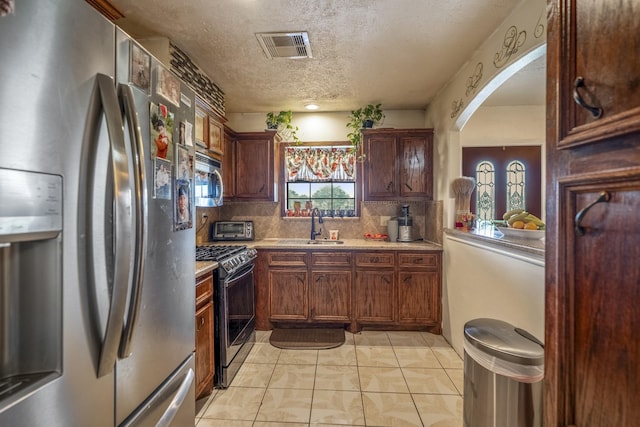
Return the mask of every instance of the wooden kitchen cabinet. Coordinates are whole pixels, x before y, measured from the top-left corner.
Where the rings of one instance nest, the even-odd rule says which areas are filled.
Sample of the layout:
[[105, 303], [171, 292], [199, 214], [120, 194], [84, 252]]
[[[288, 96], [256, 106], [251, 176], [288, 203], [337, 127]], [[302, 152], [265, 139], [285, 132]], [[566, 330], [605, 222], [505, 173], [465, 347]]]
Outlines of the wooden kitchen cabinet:
[[236, 133], [237, 138], [235, 144], [235, 200], [256, 201], [274, 201], [275, 172], [274, 167], [274, 148], [277, 138], [276, 131], [266, 131], [262, 132]]
[[358, 332], [362, 326], [403, 330], [427, 330], [434, 333], [441, 333], [441, 251], [342, 250], [337, 252], [325, 250], [259, 250], [257, 266], [256, 283], [257, 306], [256, 323], [258, 328], [270, 329], [274, 323], [347, 324], [352, 332]]
[[355, 254], [355, 304], [356, 308], [355, 319], [357, 323], [391, 324], [395, 319], [394, 313], [396, 297], [395, 290], [395, 256], [393, 252], [364, 252]]
[[223, 190], [223, 200], [227, 200], [230, 201], [234, 199], [235, 195], [236, 180], [235, 173], [235, 167], [236, 157], [235, 148], [237, 137], [235, 132], [225, 127], [224, 132], [223, 149], [224, 153], [222, 157], [222, 168]]
[[267, 274], [268, 280], [269, 320], [274, 322], [283, 321], [299, 321], [308, 319], [309, 284], [306, 257], [306, 252], [278, 252], [267, 252], [267, 259], [268, 269]]
[[210, 273], [196, 279], [196, 301], [195, 326], [196, 330], [195, 337], [195, 370], [196, 392], [196, 399], [208, 395], [213, 389], [214, 366], [213, 333], [214, 320], [213, 305], [213, 275]]
[[438, 329], [436, 333], [440, 333], [441, 315], [441, 288], [440, 284], [441, 270], [440, 254], [415, 252], [399, 252], [398, 257], [398, 275], [397, 279], [398, 311], [398, 323], [405, 324], [432, 325]]
[[224, 153], [224, 126], [225, 118], [216, 113], [205, 101], [196, 96], [195, 105], [195, 141], [197, 149], [205, 154], [220, 158]]
[[433, 196], [433, 129], [375, 129], [373, 130], [363, 130], [363, 152], [365, 159], [363, 166], [363, 190], [364, 200], [370, 201], [379, 200], [431, 200]]
[[310, 266], [310, 307], [309, 320], [316, 322], [325, 322], [346, 323], [350, 322], [352, 285], [351, 258], [351, 252], [328, 252], [310, 252], [311, 261]]
[[[637, 338], [640, 322], [636, 305], [640, 297], [640, 232], [637, 213], [640, 208], [640, 128], [640, 61], [632, 52], [640, 52], [640, 10], [636, 2], [549, 0], [547, 47], [547, 191], [545, 286], [545, 364], [544, 425], [592, 427], [637, 425], [640, 414], [640, 408], [633, 397], [640, 395], [640, 386], [637, 380], [640, 361], [640, 342]], [[574, 84], [581, 76], [585, 85], [577, 88], [577, 94], [586, 103], [603, 109], [599, 117], [574, 101]], [[602, 34], [607, 34], [605, 47]]]

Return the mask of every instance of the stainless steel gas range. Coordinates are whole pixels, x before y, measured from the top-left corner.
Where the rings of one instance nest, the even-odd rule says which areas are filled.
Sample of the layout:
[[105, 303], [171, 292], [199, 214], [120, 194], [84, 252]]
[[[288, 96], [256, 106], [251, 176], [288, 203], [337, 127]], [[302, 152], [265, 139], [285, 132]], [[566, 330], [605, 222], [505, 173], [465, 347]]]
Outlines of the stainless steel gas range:
[[214, 384], [216, 388], [227, 388], [233, 379], [252, 348], [255, 341], [255, 298], [254, 261], [257, 256], [257, 251], [244, 245], [211, 244], [196, 247], [196, 261], [217, 261], [219, 265], [214, 274], [214, 327], [215, 373]]

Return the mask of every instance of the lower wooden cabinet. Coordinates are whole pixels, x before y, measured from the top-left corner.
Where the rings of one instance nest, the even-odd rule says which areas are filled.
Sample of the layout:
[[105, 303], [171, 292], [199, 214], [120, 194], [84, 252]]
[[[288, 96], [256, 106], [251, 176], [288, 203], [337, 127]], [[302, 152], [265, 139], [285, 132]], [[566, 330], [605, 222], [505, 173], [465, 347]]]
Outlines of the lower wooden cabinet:
[[356, 276], [355, 285], [355, 291], [356, 307], [355, 318], [357, 322], [362, 323], [390, 324], [394, 322], [396, 288], [395, 283], [395, 252], [363, 252], [356, 254], [355, 261]]
[[213, 388], [214, 366], [213, 335], [214, 316], [213, 309], [213, 278], [212, 274], [208, 274], [200, 277], [196, 280], [196, 287], [195, 340], [195, 366], [196, 388], [196, 399], [200, 398], [209, 394]]
[[398, 310], [397, 323], [422, 325], [429, 324], [434, 325], [439, 333], [441, 317], [441, 264], [439, 255], [428, 253], [403, 253], [398, 254], [397, 300]]
[[260, 275], [256, 279], [258, 300], [257, 321], [258, 328], [269, 329], [275, 323], [316, 323], [349, 324], [352, 331], [356, 332], [363, 326], [387, 327], [391, 329], [425, 329], [435, 333], [441, 333], [441, 252], [399, 251], [342, 251], [338, 252], [293, 250], [259, 250]]

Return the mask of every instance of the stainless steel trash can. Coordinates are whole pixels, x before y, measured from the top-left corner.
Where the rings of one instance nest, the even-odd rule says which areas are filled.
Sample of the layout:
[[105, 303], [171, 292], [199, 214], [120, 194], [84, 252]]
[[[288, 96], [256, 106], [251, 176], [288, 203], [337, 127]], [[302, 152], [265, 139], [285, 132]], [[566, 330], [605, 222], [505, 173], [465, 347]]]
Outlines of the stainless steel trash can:
[[495, 319], [481, 318], [466, 322], [464, 329], [464, 407], [463, 414], [465, 427], [542, 427], [542, 381], [544, 373], [544, 349], [542, 343], [529, 333], [506, 322]]

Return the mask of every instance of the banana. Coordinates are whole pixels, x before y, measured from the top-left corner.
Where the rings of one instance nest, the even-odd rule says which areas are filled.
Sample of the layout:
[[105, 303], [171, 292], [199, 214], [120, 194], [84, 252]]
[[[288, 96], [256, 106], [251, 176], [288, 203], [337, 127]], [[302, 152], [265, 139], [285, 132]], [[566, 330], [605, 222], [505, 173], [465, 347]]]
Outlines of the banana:
[[524, 211], [520, 213], [512, 215], [508, 218], [507, 223], [511, 226], [514, 222], [519, 221], [524, 221], [524, 220], [529, 214], [528, 212]]
[[522, 209], [514, 209], [507, 212], [503, 215], [503, 220], [507, 220], [512, 216], [524, 212], [524, 210]]
[[540, 227], [545, 225], [543, 221], [539, 218], [536, 216], [532, 214], [530, 214], [523, 220], [526, 222], [533, 222], [536, 226]]

